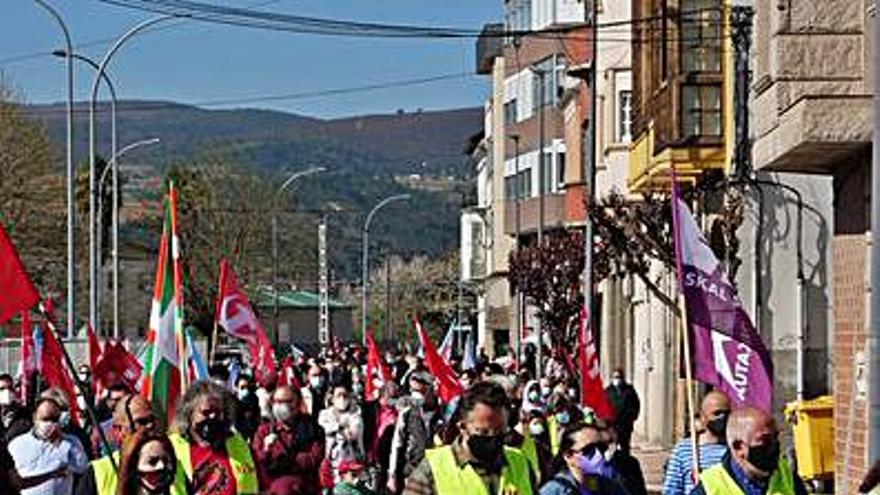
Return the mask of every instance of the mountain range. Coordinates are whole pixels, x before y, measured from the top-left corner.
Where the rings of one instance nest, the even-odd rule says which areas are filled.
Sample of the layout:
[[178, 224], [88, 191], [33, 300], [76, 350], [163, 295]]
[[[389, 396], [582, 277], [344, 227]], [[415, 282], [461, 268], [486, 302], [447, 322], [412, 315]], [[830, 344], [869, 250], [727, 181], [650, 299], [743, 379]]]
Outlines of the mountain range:
[[[458, 242], [458, 211], [472, 189], [470, 162], [464, 151], [468, 139], [482, 129], [482, 108], [469, 108], [439, 111], [399, 111], [395, 114], [357, 116], [328, 120], [277, 111], [253, 109], [207, 109], [173, 102], [125, 100], [119, 102], [117, 110], [118, 148], [138, 140], [159, 137], [160, 143], [133, 152], [122, 161], [130, 166], [147, 167], [147, 175], [159, 176], [166, 166], [208, 155], [221, 156], [241, 166], [278, 176], [279, 185], [287, 174], [313, 166], [323, 166], [329, 171], [296, 192], [299, 207], [312, 211], [327, 209], [327, 205], [359, 213], [345, 216], [338, 225], [348, 242], [340, 242], [340, 252], [331, 253], [331, 264], [338, 276], [357, 277], [359, 252], [356, 248], [360, 222], [373, 204], [390, 194], [411, 193], [412, 199], [407, 207], [397, 209], [395, 221], [377, 225], [371, 236], [386, 252], [404, 256], [420, 254], [434, 256], [453, 250]], [[63, 104], [27, 105], [28, 113], [45, 124], [50, 136], [57, 144], [59, 158], [64, 156], [66, 112]], [[75, 106], [75, 159], [79, 163], [88, 156], [88, 105], [78, 102]], [[106, 157], [110, 146], [110, 111], [107, 102], [100, 102], [96, 110], [98, 153]]]

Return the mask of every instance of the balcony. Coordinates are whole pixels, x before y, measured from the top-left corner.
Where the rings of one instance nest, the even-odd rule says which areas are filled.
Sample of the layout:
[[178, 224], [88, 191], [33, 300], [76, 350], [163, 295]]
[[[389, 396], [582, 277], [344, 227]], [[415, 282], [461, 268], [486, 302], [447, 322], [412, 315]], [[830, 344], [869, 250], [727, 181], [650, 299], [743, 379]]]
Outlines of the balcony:
[[671, 189], [671, 171], [673, 166], [680, 181], [695, 181], [708, 170], [726, 170], [729, 165], [729, 161], [723, 145], [693, 145], [689, 143], [678, 146], [666, 146], [655, 154], [655, 137], [652, 126], [648, 131], [637, 137], [630, 150], [628, 186], [631, 193], [637, 193]]
[[504, 33], [504, 25], [499, 23], [485, 24], [476, 42], [476, 70], [478, 74], [486, 75], [491, 73], [495, 58], [502, 55], [503, 51], [503, 37], [499, 35]]

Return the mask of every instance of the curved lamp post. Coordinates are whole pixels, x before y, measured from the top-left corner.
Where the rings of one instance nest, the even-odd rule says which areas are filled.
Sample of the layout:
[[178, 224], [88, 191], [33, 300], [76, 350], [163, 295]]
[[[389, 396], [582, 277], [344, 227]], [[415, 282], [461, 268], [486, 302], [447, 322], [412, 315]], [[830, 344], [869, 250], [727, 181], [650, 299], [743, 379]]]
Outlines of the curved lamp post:
[[279, 338], [279, 309], [278, 280], [278, 257], [279, 253], [278, 244], [278, 226], [277, 211], [278, 200], [283, 192], [292, 184], [300, 178], [325, 171], [325, 167], [311, 167], [311, 168], [291, 174], [282, 184], [277, 191], [272, 211], [272, 239], [273, 261], [273, 284], [272, 282], [273, 294], [274, 342], [277, 345]]
[[35, 0], [35, 3], [49, 13], [58, 24], [63, 34], [66, 48], [67, 90], [67, 98], [66, 111], [67, 115], [66, 132], [67, 200], [67, 336], [73, 336], [75, 331], [75, 176], [76, 172], [73, 160], [73, 95], [74, 89], [73, 72], [72, 43], [69, 30], [59, 12], [44, 0]]
[[[98, 65], [91, 90], [89, 109], [89, 216], [90, 238], [89, 269], [89, 294], [90, 308], [89, 317], [95, 331], [99, 333], [100, 323], [98, 316], [97, 295], [97, 266], [96, 219], [96, 203], [97, 181], [95, 166], [96, 156], [95, 112], [99, 86], [107, 66], [113, 57], [126, 41], [145, 29], [158, 23], [173, 19], [176, 17], [168, 14], [145, 20], [130, 29], [115, 41]], [[118, 180], [114, 170], [114, 183]], [[68, 54], [72, 54], [72, 49], [68, 48]]]
[[400, 194], [385, 198], [374, 206], [367, 216], [363, 227], [362, 236], [363, 241], [362, 264], [362, 282], [363, 286], [362, 291], [362, 310], [361, 321], [362, 339], [365, 344], [367, 320], [367, 308], [369, 284], [368, 273], [369, 242], [368, 240], [370, 224], [375, 214], [382, 208], [391, 202], [407, 200], [411, 198], [411, 194]]
[[108, 171], [113, 170], [114, 181], [112, 185], [113, 189], [112, 206], [112, 229], [113, 233], [111, 254], [112, 258], [113, 286], [113, 335], [115, 339], [119, 340], [119, 323], [118, 299], [119, 285], [118, 234], [119, 223], [118, 218], [119, 213], [118, 188], [119, 184], [116, 180], [119, 159], [129, 151], [142, 146], [155, 144], [159, 142], [159, 138], [150, 138], [130, 143], [114, 154], [103, 171], [98, 183], [97, 229], [98, 243], [98, 252], [102, 252], [103, 242], [103, 196], [104, 184]]

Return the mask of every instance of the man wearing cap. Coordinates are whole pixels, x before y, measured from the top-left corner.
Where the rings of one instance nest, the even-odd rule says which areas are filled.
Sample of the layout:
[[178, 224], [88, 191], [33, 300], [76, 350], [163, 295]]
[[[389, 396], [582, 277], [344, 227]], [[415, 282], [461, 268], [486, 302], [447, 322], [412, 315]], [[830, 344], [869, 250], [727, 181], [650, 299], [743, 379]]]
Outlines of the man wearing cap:
[[393, 439], [387, 486], [392, 493], [401, 493], [403, 482], [415, 469], [424, 457], [425, 451], [433, 445], [433, 439], [438, 430], [442, 416], [439, 412], [438, 402], [434, 393], [433, 378], [427, 371], [416, 371], [409, 375], [409, 406], [401, 411], [395, 430]]
[[338, 469], [340, 476], [340, 482], [335, 485], [332, 492], [333, 495], [374, 495], [377, 493], [368, 488], [362, 478], [364, 471], [364, 465], [360, 462], [354, 459], [345, 459], [339, 463]]

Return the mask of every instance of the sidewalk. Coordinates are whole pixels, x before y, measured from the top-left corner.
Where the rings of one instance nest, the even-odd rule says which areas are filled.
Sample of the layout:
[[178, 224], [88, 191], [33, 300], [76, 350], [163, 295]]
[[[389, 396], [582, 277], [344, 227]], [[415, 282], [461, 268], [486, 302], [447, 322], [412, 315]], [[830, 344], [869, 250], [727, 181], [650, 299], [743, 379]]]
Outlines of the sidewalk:
[[670, 454], [669, 451], [660, 447], [647, 445], [634, 445], [632, 451], [633, 456], [639, 460], [645, 479], [649, 494], [661, 494], [665, 463]]

